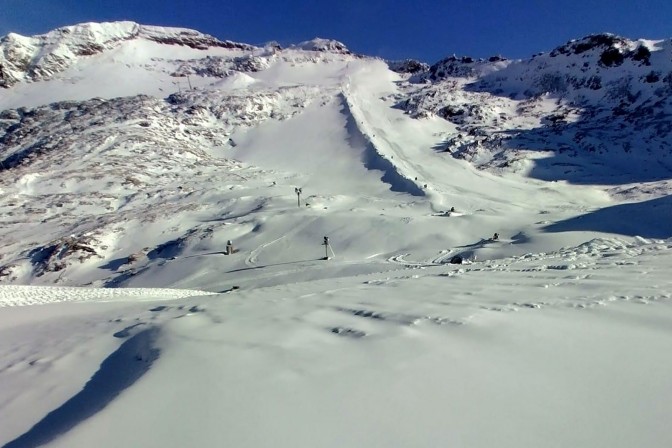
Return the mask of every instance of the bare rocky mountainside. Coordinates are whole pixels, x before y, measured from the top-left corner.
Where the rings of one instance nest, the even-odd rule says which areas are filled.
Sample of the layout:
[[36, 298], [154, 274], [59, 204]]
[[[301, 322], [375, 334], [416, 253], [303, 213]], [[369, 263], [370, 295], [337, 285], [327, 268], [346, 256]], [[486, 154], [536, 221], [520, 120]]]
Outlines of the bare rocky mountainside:
[[[470, 169], [471, 176], [539, 182], [539, 188], [562, 181], [572, 185], [593, 187], [612, 201], [651, 200], [669, 217], [669, 195], [672, 172], [672, 41], [633, 41], [607, 34], [587, 36], [528, 59], [449, 57], [431, 65], [414, 60], [390, 62], [351, 53], [343, 43], [320, 38], [283, 49], [277, 44], [257, 46], [220, 40], [195, 31], [118, 22], [65, 27], [40, 36], [6, 35], [0, 42], [0, 196], [1, 219], [0, 282], [110, 286], [171, 284], [169, 263], [180, 257], [216, 252], [229, 239], [251, 248], [241, 267], [255, 268], [255, 247], [264, 247], [263, 229], [268, 225], [307, 226], [310, 237], [322, 238], [321, 218], [280, 221], [297, 205], [293, 187], [307, 185], [304, 201], [313, 210], [329, 211], [343, 206], [343, 226], [358, 209], [347, 198], [363, 195], [379, 208], [376, 186], [406, 207], [425, 197], [433, 214], [464, 197], [462, 180], [450, 180], [457, 169]], [[353, 175], [352, 191], [329, 190], [329, 173], [350, 173], [353, 159], [372, 177]], [[437, 169], [445, 164], [445, 186], [426, 185], [429, 156]], [[384, 123], [373, 107], [399, 113]], [[403, 128], [416, 149], [393, 138]], [[490, 207], [465, 201], [463, 207], [479, 210]], [[320, 152], [337, 140], [343, 148]], [[496, 209], [498, 201], [491, 192], [487, 203]]]

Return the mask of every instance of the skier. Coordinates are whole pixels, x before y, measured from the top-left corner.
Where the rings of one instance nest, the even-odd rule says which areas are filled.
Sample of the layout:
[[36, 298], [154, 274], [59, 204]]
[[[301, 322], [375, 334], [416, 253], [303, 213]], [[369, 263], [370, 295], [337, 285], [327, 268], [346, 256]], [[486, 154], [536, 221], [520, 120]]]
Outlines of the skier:
[[493, 234], [492, 240], [498, 240], [499, 238], [499, 237], [498, 233], [494, 233], [494, 236]]
[[230, 255], [234, 253], [234, 248], [231, 240], [228, 240], [226, 245], [226, 249], [225, 253], [226, 255]]

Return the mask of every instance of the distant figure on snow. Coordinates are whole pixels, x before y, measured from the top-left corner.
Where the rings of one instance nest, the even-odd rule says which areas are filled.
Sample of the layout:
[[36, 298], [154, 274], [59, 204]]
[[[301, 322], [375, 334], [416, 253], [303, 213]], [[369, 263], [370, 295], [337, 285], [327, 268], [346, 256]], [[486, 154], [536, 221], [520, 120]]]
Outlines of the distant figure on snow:
[[450, 212], [455, 212], [455, 207], [451, 207], [450, 210]]
[[234, 248], [231, 240], [228, 240], [226, 246], [225, 254], [228, 255], [230, 255], [234, 253]]
[[497, 240], [499, 239], [499, 235], [498, 233], [494, 233], [493, 238], [492, 236], [492, 240]]

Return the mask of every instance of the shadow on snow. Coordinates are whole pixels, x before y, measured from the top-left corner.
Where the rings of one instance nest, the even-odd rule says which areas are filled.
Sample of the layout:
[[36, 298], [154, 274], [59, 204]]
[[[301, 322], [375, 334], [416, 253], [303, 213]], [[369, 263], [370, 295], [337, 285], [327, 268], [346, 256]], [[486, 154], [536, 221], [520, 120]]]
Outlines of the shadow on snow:
[[[572, 92], [559, 91], [554, 94], [557, 101], [564, 99], [570, 106], [547, 112], [545, 116], [540, 116], [540, 122], [537, 128], [496, 131], [492, 134], [503, 148], [550, 152], [549, 157], [535, 160], [529, 176], [542, 180], [565, 180], [571, 183], [586, 185], [605, 184], [614, 185], [626, 183], [659, 181], [672, 178], [672, 112], [672, 100], [669, 95], [653, 94], [649, 97], [639, 95], [651, 87], [645, 83], [639, 82], [622, 92], [618, 98], [607, 98], [602, 103], [581, 105], [573, 103]], [[520, 93], [508, 92], [497, 87], [497, 73], [469, 85], [465, 89], [472, 92], [486, 92], [496, 96], [520, 98]], [[579, 113], [578, 120], [572, 121], [567, 119], [568, 108]], [[606, 86], [601, 88], [606, 96], [613, 95], [617, 86]], [[531, 93], [526, 92], [522, 95], [530, 101], [536, 97]], [[442, 150], [441, 145], [435, 150]]]
[[552, 224], [545, 227], [544, 230], [551, 232], [584, 231], [593, 231], [620, 234], [630, 236], [640, 236], [646, 238], [666, 239], [672, 236], [672, 222], [669, 217], [672, 216], [672, 196], [664, 197], [642, 202], [622, 204], [597, 210], [589, 213]]
[[83, 421], [101, 411], [122, 392], [131, 386], [147, 372], [153, 363], [159, 356], [159, 350], [153, 346], [159, 329], [151, 328], [138, 333], [126, 341], [113, 353], [102, 362], [99, 369], [85, 385], [83, 389], [58, 408], [52, 411], [36, 424], [27, 432], [6, 444], [1, 448], [31, 448], [40, 446], [50, 442], [73, 428]]
[[358, 126], [345, 96], [341, 95], [341, 100], [343, 107], [342, 113], [346, 116], [346, 129], [348, 133], [350, 144], [354, 147], [365, 147], [362, 156], [362, 161], [366, 169], [381, 171], [382, 173], [381, 181], [390, 185], [390, 190], [394, 192], [404, 193], [420, 197], [425, 196], [425, 192], [412, 180], [404, 176], [390, 160], [379, 153], [376, 147], [369, 137], [362, 132]]

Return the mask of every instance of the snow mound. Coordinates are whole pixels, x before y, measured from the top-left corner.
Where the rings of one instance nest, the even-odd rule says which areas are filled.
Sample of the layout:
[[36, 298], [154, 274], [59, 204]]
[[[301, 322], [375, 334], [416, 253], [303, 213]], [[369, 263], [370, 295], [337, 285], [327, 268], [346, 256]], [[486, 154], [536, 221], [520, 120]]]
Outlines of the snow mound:
[[250, 87], [259, 81], [245, 73], [237, 72], [224, 79], [218, 81], [213, 84], [212, 83], [212, 87], [219, 89], [225, 90], [242, 89]]
[[188, 297], [214, 295], [218, 293], [195, 290], [183, 290], [164, 288], [95, 288], [7, 285], [0, 285], [0, 307], [40, 305], [62, 302], [104, 302], [117, 301], [121, 302], [132, 301], [145, 301], [174, 300]]

